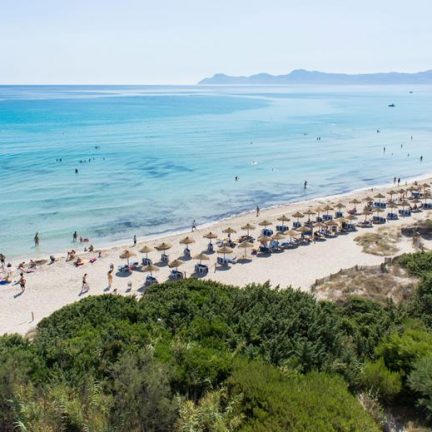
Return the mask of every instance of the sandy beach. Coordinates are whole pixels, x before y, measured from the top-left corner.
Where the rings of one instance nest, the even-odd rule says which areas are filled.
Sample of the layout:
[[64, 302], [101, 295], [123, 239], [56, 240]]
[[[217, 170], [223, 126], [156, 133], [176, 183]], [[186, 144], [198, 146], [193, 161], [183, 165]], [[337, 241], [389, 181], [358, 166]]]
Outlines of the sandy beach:
[[[22, 293], [18, 283], [19, 275], [17, 268], [18, 262], [13, 262], [12, 284], [0, 286], [0, 333], [17, 333], [24, 334], [36, 326], [39, 321], [61, 307], [79, 300], [85, 296], [116, 292], [122, 295], [143, 295], [143, 283], [147, 274], [139, 270], [123, 275], [117, 272], [118, 266], [126, 262], [118, 257], [126, 247], [137, 254], [130, 261], [140, 261], [145, 255], [138, 252], [145, 245], [154, 246], [163, 241], [173, 244], [167, 253], [170, 261], [183, 256], [184, 245], [179, 244], [179, 240], [185, 237], [185, 233], [178, 233], [159, 238], [144, 239], [139, 238], [136, 246], [129, 244], [103, 249], [99, 259], [98, 252], [82, 252], [85, 245], [77, 243], [75, 249], [86, 264], [78, 268], [65, 260], [65, 255], [59, 256], [54, 264], [45, 264], [38, 266], [34, 272], [24, 274], [27, 282], [25, 293]], [[334, 238], [263, 257], [252, 256], [250, 262], [232, 264], [228, 269], [215, 270], [217, 253], [209, 255], [209, 261], [205, 261], [210, 270], [204, 278], [240, 286], [254, 282], [259, 283], [269, 281], [274, 286], [286, 287], [291, 286], [307, 291], [316, 279], [355, 265], [375, 265], [383, 262], [384, 257], [364, 253], [359, 245], [354, 241], [355, 237], [365, 232], [376, 232], [379, 226], [367, 229], [359, 228], [357, 232], [341, 235]], [[222, 240], [228, 236], [221, 232], [229, 226], [238, 232], [231, 235], [234, 240], [246, 232], [240, 228], [249, 222], [257, 227], [250, 234], [258, 238], [262, 227], [257, 224], [266, 218], [273, 223], [273, 230], [278, 217], [284, 214], [291, 218], [289, 225], [296, 219], [291, 216], [297, 211], [302, 211], [331, 203], [343, 203], [349, 209], [354, 206], [348, 202], [355, 198], [359, 200], [399, 187], [387, 186], [366, 189], [342, 195], [289, 204], [261, 211], [258, 218], [255, 211], [218, 222], [209, 227], [202, 228], [198, 226], [196, 231], [186, 233], [195, 240], [190, 246], [192, 257], [207, 249], [208, 240], [202, 237], [210, 230], [218, 235], [218, 239]], [[422, 211], [409, 217], [390, 222], [384, 225], [399, 227], [430, 216], [431, 211]], [[188, 278], [193, 272], [197, 259], [186, 260], [179, 268]], [[402, 238], [397, 246], [399, 250], [396, 255], [413, 250], [412, 240]], [[154, 274], [160, 282], [166, 281], [170, 272], [169, 266], [160, 266], [160, 271]], [[107, 288], [107, 273], [111, 264], [115, 266], [112, 289]], [[80, 295], [82, 280], [84, 273], [88, 274], [89, 292]], [[148, 256], [157, 265], [161, 253], [153, 250]], [[241, 258], [244, 250], [235, 248], [232, 255]], [[419, 183], [430, 183], [431, 179], [422, 179]], [[363, 203], [357, 206], [360, 212], [363, 207]], [[97, 258], [94, 263], [87, 262], [93, 258]]]

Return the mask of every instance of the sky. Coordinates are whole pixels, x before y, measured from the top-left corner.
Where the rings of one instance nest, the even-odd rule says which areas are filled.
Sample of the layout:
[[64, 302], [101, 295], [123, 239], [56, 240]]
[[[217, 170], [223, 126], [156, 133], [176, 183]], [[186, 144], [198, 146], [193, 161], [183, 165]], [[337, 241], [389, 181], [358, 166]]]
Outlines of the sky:
[[194, 84], [201, 79], [219, 72], [231, 75], [247, 75], [263, 72], [282, 75], [298, 68], [323, 71], [352, 73], [393, 71], [410, 72], [432, 69], [432, 24], [432, 0], [151, 0], [0, 0], [0, 84]]

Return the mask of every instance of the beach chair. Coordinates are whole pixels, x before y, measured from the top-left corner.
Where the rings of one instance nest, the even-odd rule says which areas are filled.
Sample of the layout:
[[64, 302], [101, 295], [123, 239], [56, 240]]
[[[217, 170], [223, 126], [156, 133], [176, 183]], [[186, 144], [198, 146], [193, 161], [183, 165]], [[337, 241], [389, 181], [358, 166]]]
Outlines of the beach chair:
[[264, 254], [271, 254], [271, 249], [269, 247], [261, 245], [259, 248], [259, 253]]
[[333, 219], [333, 216], [329, 214], [324, 214], [322, 217], [323, 221], [329, 221]]
[[386, 220], [384, 217], [375, 215], [372, 220], [373, 224], [383, 224], [387, 221]]
[[199, 275], [206, 275], [208, 273], [209, 269], [207, 265], [201, 264], [196, 264], [195, 267], [195, 273]]
[[223, 267], [227, 267], [229, 263], [228, 259], [221, 257], [217, 257], [217, 264]]
[[398, 220], [398, 216], [397, 213], [392, 212], [388, 212], [390, 213], [387, 213], [387, 220]]
[[423, 208], [426, 209], [432, 209], [432, 203], [425, 203], [424, 205], [423, 203]]
[[273, 235], [273, 230], [272, 230], [268, 228], [263, 228], [261, 232], [263, 236], [265, 236], [269, 237]]
[[410, 217], [411, 215], [411, 210], [409, 209], [399, 209], [399, 211], [398, 211], [400, 216], [405, 217]]
[[294, 221], [293, 223], [293, 227], [294, 229], [302, 227], [301, 226], [301, 222], [299, 221]]
[[386, 203], [384, 202], [374, 202], [373, 205], [373, 207], [383, 209], [387, 208], [386, 207]]
[[167, 254], [163, 253], [161, 255], [161, 260], [160, 258], [161, 263], [168, 264], [169, 259]]
[[118, 266], [118, 271], [121, 273], [126, 273], [130, 272], [130, 269], [128, 265], [122, 265]]
[[289, 230], [288, 226], [284, 225], [276, 225], [276, 231], [282, 233], [283, 233]]
[[179, 271], [174, 269], [175, 270], [172, 270], [169, 276], [169, 279], [174, 280], [178, 280], [183, 279], [183, 273]]
[[207, 246], [207, 253], [209, 254], [213, 254], [214, 252], [214, 247], [212, 243], [209, 243]]
[[155, 284], [159, 283], [158, 282], [156, 278], [150, 275], [147, 275], [146, 279], [145, 280], [145, 286], [149, 286]]
[[152, 260], [149, 258], [144, 258], [146, 257], [142, 258], [142, 265], [145, 266], [152, 265]]
[[335, 216], [336, 218], [340, 218], [343, 217], [343, 212], [341, 211], [336, 211]]
[[191, 259], [191, 253], [190, 249], [186, 247], [183, 252], [183, 258], [186, 259]]

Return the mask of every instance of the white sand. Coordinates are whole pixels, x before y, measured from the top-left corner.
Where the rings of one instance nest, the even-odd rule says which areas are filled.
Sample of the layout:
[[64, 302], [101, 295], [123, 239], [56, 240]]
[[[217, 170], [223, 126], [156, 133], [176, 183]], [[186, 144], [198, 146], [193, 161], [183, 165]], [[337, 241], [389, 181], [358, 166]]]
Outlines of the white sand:
[[[35, 327], [40, 320], [65, 305], [77, 301], [84, 296], [102, 294], [107, 291], [107, 273], [110, 263], [114, 264], [116, 273], [118, 265], [126, 262], [118, 257], [124, 247], [117, 246], [103, 251], [103, 256], [93, 264], [89, 263], [79, 268], [61, 258], [53, 265], [42, 265], [33, 273], [26, 274], [27, 286], [26, 290], [21, 296], [19, 284], [0, 285], [0, 334], [17, 332], [23, 334]], [[340, 236], [336, 238], [276, 254], [269, 257], [253, 257], [251, 262], [243, 264], [237, 263], [227, 270], [214, 271], [217, 254], [211, 255], [209, 261], [204, 262], [209, 265], [210, 271], [206, 278], [234, 285], [242, 286], [248, 283], [270, 281], [273, 286], [279, 285], [283, 287], [291, 286], [307, 290], [316, 279], [355, 265], [375, 265], [381, 263], [385, 258], [363, 253], [361, 249], [353, 240], [355, 236], [365, 232], [377, 231], [378, 227], [366, 230], [359, 228], [358, 232]], [[329, 199], [318, 199], [306, 202], [287, 205], [263, 211], [257, 219], [255, 212], [216, 223], [210, 229], [218, 234], [220, 239], [227, 238], [221, 231], [229, 226], [237, 230], [237, 234], [233, 234], [233, 240], [245, 233], [240, 227], [249, 222], [258, 227], [251, 234], [257, 238], [260, 227], [256, 224], [265, 218], [277, 224], [276, 218], [282, 214], [290, 216], [298, 210], [303, 211], [310, 207], [314, 208], [328, 202], [344, 202], [349, 209], [353, 206], [347, 203], [355, 197], [361, 199], [366, 196], [384, 192], [391, 188], [375, 188]], [[113, 288], [120, 294], [133, 295], [142, 295], [142, 287], [146, 274], [135, 270], [131, 275], [124, 277], [114, 276]], [[188, 234], [196, 240], [190, 247], [193, 256], [206, 249], [208, 241], [201, 236], [210, 230], [206, 228]], [[163, 240], [171, 243], [173, 247], [168, 251], [170, 261], [181, 256], [184, 246], [179, 244], [179, 239], [185, 236], [185, 233], [167, 236]], [[408, 218], [386, 224], [393, 226], [398, 226], [428, 217], [430, 212], [420, 212]], [[159, 243], [162, 239], [153, 239], [146, 242], [140, 240], [136, 248], [128, 246], [138, 254], [131, 261], [140, 261], [143, 254], [137, 253], [143, 244], [154, 245]], [[190, 276], [197, 261], [191, 260], [186, 262], [178, 269]], [[82, 275], [88, 272], [89, 292], [80, 296]], [[412, 251], [411, 240], [403, 239], [398, 246], [401, 253]], [[168, 267], [162, 267], [155, 275], [160, 282], [166, 280], [170, 271]], [[148, 256], [156, 263], [159, 259], [160, 253], [153, 251]], [[97, 253], [79, 253], [85, 259], [97, 256]], [[236, 248], [234, 254], [239, 258], [244, 251]], [[13, 275], [14, 282], [18, 281], [19, 273], [15, 270]], [[128, 281], [132, 281], [132, 290], [128, 292]], [[83, 245], [77, 245], [77, 249], [83, 249]], [[363, 209], [362, 203], [357, 209]], [[14, 270], [18, 264], [14, 262]]]

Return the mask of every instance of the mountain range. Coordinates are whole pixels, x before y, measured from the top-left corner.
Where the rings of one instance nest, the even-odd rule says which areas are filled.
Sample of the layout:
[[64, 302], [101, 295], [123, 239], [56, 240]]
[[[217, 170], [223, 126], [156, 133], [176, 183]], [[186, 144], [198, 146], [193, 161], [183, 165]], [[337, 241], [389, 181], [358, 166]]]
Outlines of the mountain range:
[[230, 76], [222, 73], [218, 73], [209, 78], [205, 78], [198, 83], [200, 85], [275, 85], [298, 84], [325, 84], [344, 85], [399, 84], [432, 84], [432, 70], [414, 73], [402, 73], [398, 72], [380, 73], [355, 74], [335, 73], [329, 73], [317, 71], [310, 71], [302, 69], [297, 69], [285, 75], [272, 75], [267, 73], [263, 73], [247, 76]]

